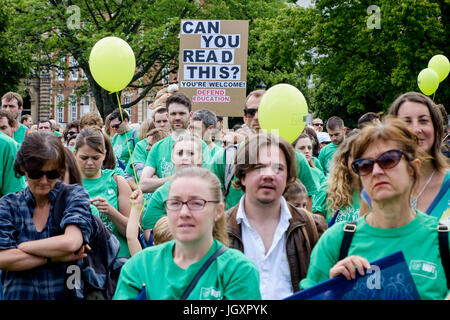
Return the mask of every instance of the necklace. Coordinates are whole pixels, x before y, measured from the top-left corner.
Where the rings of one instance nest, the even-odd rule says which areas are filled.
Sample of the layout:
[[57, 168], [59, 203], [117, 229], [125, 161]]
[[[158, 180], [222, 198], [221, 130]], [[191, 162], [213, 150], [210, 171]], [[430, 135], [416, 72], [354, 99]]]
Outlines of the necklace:
[[412, 197], [411, 202], [411, 208], [415, 210], [417, 207], [417, 203], [418, 199], [422, 194], [428, 185], [431, 181], [436, 171], [436, 169], [435, 168], [425, 184], [424, 185], [422, 189], [418, 194], [416, 197]]

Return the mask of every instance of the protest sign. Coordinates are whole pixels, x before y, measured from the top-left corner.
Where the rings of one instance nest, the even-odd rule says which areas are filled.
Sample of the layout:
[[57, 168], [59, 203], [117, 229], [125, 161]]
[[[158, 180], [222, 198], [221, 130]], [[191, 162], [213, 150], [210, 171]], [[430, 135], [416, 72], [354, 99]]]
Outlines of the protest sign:
[[180, 91], [184, 93], [192, 100], [193, 110], [208, 108], [219, 116], [242, 116], [246, 95], [248, 36], [248, 20], [181, 20], [179, 67], [178, 79]]
[[298, 292], [284, 299], [287, 300], [420, 300], [420, 297], [402, 252], [400, 251], [371, 263], [371, 269], [367, 270], [363, 277], [356, 273], [356, 279], [352, 280], [348, 280], [342, 275], [327, 280], [313, 287]]

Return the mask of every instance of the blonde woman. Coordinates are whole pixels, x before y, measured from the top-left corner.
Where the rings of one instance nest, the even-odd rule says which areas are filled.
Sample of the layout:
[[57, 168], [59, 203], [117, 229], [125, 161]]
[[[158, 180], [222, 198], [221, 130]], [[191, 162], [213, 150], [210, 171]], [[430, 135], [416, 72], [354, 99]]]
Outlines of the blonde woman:
[[360, 212], [360, 192], [361, 188], [359, 184], [358, 176], [351, 170], [351, 148], [356, 135], [348, 136], [339, 147], [333, 158], [328, 177], [322, 184], [318, 194], [315, 199], [313, 211], [319, 212], [325, 216], [329, 227], [337, 222], [344, 221], [350, 222], [355, 221], [359, 218]]
[[[176, 173], [170, 186], [169, 197], [165, 202], [167, 213], [169, 228], [173, 236], [174, 240], [155, 246], [139, 252], [130, 259], [122, 268], [114, 298], [116, 300], [135, 299], [145, 285], [145, 299], [154, 300], [177, 300], [182, 298], [192, 300], [225, 300], [260, 299], [259, 284], [259, 275], [255, 265], [239, 251], [229, 248], [223, 252], [224, 244], [228, 242], [224, 212], [224, 205], [220, 182], [217, 177], [208, 170], [191, 166]], [[216, 257], [199, 278], [197, 283], [192, 284], [192, 290], [186, 291], [194, 278], [199, 272], [201, 268], [211, 257]]]
[[[394, 119], [377, 125], [371, 125], [362, 129], [353, 142], [352, 160], [352, 168], [359, 177], [360, 182], [372, 199], [372, 212], [359, 218], [353, 228], [353, 237], [346, 252], [341, 251], [344, 235], [344, 226], [348, 227], [347, 222], [341, 222], [334, 225], [321, 237], [313, 250], [307, 276], [300, 284], [303, 290], [332, 277], [342, 275], [347, 279], [354, 279], [357, 273], [364, 275], [366, 269], [370, 267], [369, 261], [377, 260], [399, 251], [402, 251], [421, 299], [445, 299], [449, 293], [438, 238], [437, 219], [410, 207], [410, 202], [419, 179], [421, 160], [418, 152], [419, 146], [417, 137], [401, 120]], [[421, 264], [424, 268], [417, 268], [417, 261]]]

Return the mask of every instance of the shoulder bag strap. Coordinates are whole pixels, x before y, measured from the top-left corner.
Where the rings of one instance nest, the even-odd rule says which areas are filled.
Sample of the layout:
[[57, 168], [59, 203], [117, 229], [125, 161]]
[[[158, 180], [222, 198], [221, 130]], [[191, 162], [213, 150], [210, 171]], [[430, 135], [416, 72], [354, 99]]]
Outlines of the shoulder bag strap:
[[204, 273], [215, 259], [228, 249], [227, 247], [223, 246], [221, 246], [203, 265], [195, 276], [182, 295], [180, 299], [181, 300], [186, 300], [187, 298], [190, 294], [197, 284], [199, 280]]
[[339, 261], [347, 257], [348, 253], [354, 234], [356, 230], [356, 223], [349, 223], [344, 226], [344, 236], [341, 244], [339, 256], [338, 261]]
[[449, 236], [449, 226], [441, 224], [438, 225], [438, 230], [439, 248], [443, 267], [446, 275], [447, 283], [447, 288], [449, 288], [450, 290], [450, 259]]

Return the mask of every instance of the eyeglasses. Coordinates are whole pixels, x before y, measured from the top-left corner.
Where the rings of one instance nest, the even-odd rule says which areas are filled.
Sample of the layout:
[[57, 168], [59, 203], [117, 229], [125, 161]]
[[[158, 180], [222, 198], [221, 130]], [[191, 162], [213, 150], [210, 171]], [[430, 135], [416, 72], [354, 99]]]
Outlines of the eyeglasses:
[[[365, 158], [356, 159], [356, 160], [352, 162], [352, 168], [354, 172], [360, 176], [365, 176], [372, 173], [375, 162], [383, 169], [389, 169], [397, 166], [401, 159], [404, 154], [401, 150], [397, 149], [393, 149], [387, 151], [383, 153], [375, 159]], [[407, 158], [406, 154], [404, 158]]]
[[57, 170], [45, 171], [38, 170], [34, 171], [31, 171], [27, 172], [29, 178], [32, 179], [41, 179], [45, 174], [48, 179], [55, 179], [60, 178], [61, 175], [59, 171]]
[[318, 126], [323, 127], [323, 123], [313, 123], [313, 126]]
[[74, 135], [78, 133], [75, 131], [70, 131], [66, 134], [70, 135]]
[[249, 118], [253, 118], [257, 112], [259, 110], [255, 108], [247, 108], [249, 109], [244, 109], [244, 114]]
[[174, 211], [178, 211], [182, 209], [183, 204], [186, 204], [189, 209], [193, 211], [197, 211], [203, 209], [206, 205], [209, 202], [215, 203], [219, 203], [219, 201], [209, 201], [205, 200], [201, 199], [193, 199], [186, 201], [177, 200], [173, 199], [169, 199], [164, 202], [165, 204], [166, 209]]

